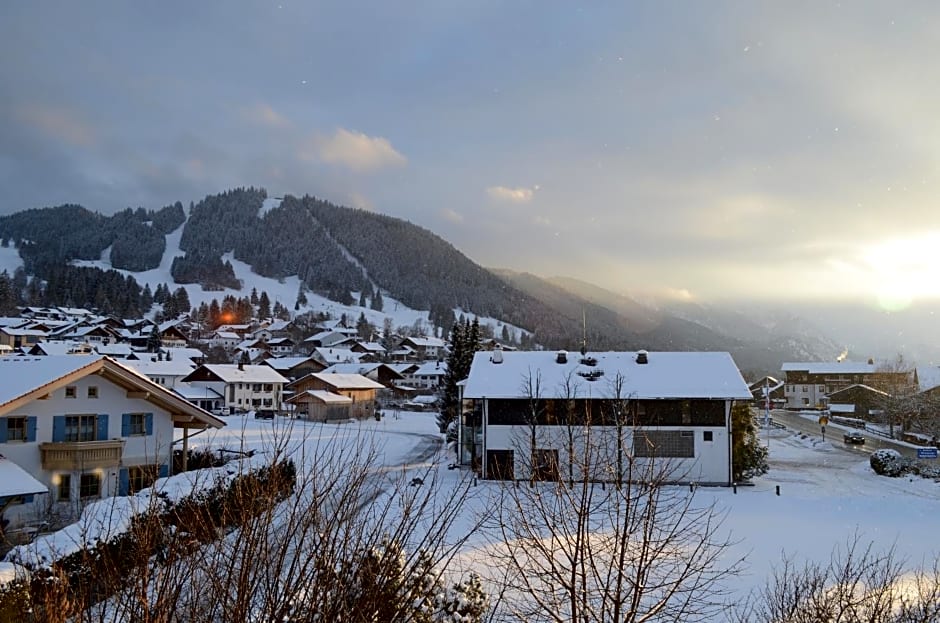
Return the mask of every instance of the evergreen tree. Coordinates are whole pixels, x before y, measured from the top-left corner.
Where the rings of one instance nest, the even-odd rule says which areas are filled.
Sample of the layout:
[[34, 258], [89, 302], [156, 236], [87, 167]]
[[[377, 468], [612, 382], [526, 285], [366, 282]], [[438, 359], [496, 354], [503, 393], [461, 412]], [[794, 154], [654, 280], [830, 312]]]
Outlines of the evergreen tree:
[[369, 340], [374, 332], [374, 327], [366, 318], [363, 311], [356, 323], [356, 327], [358, 335], [362, 340]]
[[294, 309], [297, 311], [299, 310], [301, 306], [305, 306], [308, 304], [308, 300], [306, 296], [304, 286], [302, 282], [299, 287]]
[[271, 317], [271, 305], [269, 297], [266, 291], [263, 291], [258, 299], [258, 319], [266, 319]]
[[478, 321], [476, 317], [472, 323], [465, 319], [463, 323], [457, 323], [452, 327], [449, 353], [441, 398], [441, 411], [437, 421], [441, 432], [447, 432], [450, 440], [455, 440], [455, 423], [459, 421], [460, 409], [458, 383], [469, 375], [474, 355], [480, 348], [480, 330]]
[[188, 314], [191, 310], [191, 305], [186, 288], [178, 287], [173, 296], [176, 310], [176, 315], [183, 313]]
[[17, 314], [17, 298], [14, 289], [12, 280], [5, 269], [0, 275], [0, 315], [12, 316]]
[[381, 292], [377, 288], [371, 300], [371, 309], [378, 311], [383, 311], [384, 303]]
[[162, 340], [160, 334], [159, 327], [155, 324], [147, 340], [147, 352], [152, 353], [159, 352], [162, 345]]
[[251, 292], [250, 299], [252, 305], [258, 305], [259, 303], [259, 298], [257, 290], [253, 287]]
[[739, 482], [766, 473], [768, 469], [767, 458], [767, 450], [759, 441], [757, 427], [748, 405], [743, 403], [736, 403], [732, 409], [732, 472], [734, 480]]
[[143, 310], [149, 311], [153, 304], [154, 300], [149, 284], [145, 284], [145, 286], [141, 295], [141, 303], [140, 305]]
[[512, 340], [510, 336], [509, 330], [507, 325], [503, 323], [501, 334], [501, 342], [505, 344], [509, 344]]
[[358, 304], [359, 307], [367, 307], [366, 293], [364, 289], [360, 292], [360, 294]]
[[208, 326], [212, 329], [216, 329], [221, 323], [221, 314], [222, 312], [219, 303], [214, 297], [209, 305], [208, 314]]

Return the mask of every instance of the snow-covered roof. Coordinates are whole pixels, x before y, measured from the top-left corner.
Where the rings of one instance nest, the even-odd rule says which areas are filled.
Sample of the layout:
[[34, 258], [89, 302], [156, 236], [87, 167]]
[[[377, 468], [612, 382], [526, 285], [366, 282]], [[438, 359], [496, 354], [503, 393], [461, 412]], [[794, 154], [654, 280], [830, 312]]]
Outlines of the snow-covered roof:
[[288, 337], [280, 337], [278, 338], [273, 338], [267, 341], [269, 346], [278, 346], [284, 344], [293, 344], [293, 341]]
[[828, 407], [830, 413], [855, 413], [855, 404], [846, 404], [830, 403]]
[[285, 378], [272, 368], [266, 365], [248, 365], [240, 366], [236, 364], [205, 364], [203, 367], [226, 383], [239, 382], [264, 383], [280, 383], [284, 384], [288, 383], [288, 379]]
[[366, 342], [360, 341], [356, 343], [361, 347], [370, 352], [384, 352], [385, 350], [381, 343], [375, 342]]
[[34, 354], [39, 354], [32, 351], [39, 351], [46, 355], [66, 355], [75, 354], [84, 350], [84, 354], [90, 354], [90, 348], [87, 344], [73, 341], [40, 341], [31, 347], [30, 351]]
[[868, 392], [882, 395], [883, 396], [889, 395], [883, 391], [864, 384], [854, 384], [831, 393], [830, 396], [837, 396], [850, 390], [857, 390], [859, 389]]
[[786, 362], [782, 364], [781, 370], [785, 372], [794, 371], [804, 371], [810, 374], [871, 374], [876, 372], [876, 365], [864, 362], [841, 361], [843, 362]]
[[289, 402], [299, 402], [304, 397], [311, 397], [321, 402], [328, 404], [350, 404], [354, 401], [351, 398], [327, 391], [323, 390], [308, 390], [288, 399]]
[[167, 347], [165, 346], [161, 348], [165, 356], [171, 356], [173, 360], [180, 359], [187, 359], [192, 360], [205, 358], [205, 354], [200, 349], [191, 347]]
[[213, 400], [222, 398], [222, 396], [212, 388], [204, 386], [196, 386], [183, 382], [178, 382], [172, 390], [187, 400], [202, 399], [208, 399]]
[[25, 329], [6, 327], [0, 327], [0, 331], [2, 331], [8, 335], [25, 337], [27, 336], [44, 337], [48, 335], [47, 331], [36, 330], [32, 329]]
[[227, 339], [232, 340], [241, 341], [241, 336], [237, 333], [229, 331], [216, 331], [214, 336], [218, 339]]
[[379, 363], [337, 363], [321, 371], [322, 374], [349, 374], [366, 375], [382, 365]]
[[15, 463], [0, 454], [0, 497], [21, 496], [36, 494], [47, 493], [48, 488]]
[[916, 372], [920, 391], [926, 391], [940, 386], [940, 366], [925, 366], [923, 367], [917, 367]]
[[324, 347], [318, 347], [314, 350], [321, 359], [327, 363], [339, 363], [358, 362], [360, 359], [360, 354], [347, 349]]
[[384, 389], [384, 386], [359, 374], [337, 374], [313, 373], [312, 376], [338, 389]]
[[[752, 395], [729, 353], [725, 352], [649, 352], [646, 364], [637, 363], [637, 352], [610, 352], [588, 353], [588, 357], [597, 361], [595, 365], [584, 365], [579, 353], [567, 353], [567, 363], [556, 363], [556, 353], [547, 351], [502, 352], [502, 363], [494, 363], [491, 351], [475, 353], [463, 395], [468, 398], [527, 398], [528, 394], [523, 386], [527, 378], [539, 379], [541, 398], [567, 398], [563, 385], [569, 379], [580, 398], [612, 398], [616, 396], [613, 385], [618, 373], [622, 379], [621, 397], [643, 399], [676, 398], [750, 399]], [[592, 381], [583, 375], [600, 373], [604, 373]]]
[[0, 316], [0, 327], [16, 327], [24, 325], [29, 323], [30, 321], [26, 319], [18, 317], [4, 317]]
[[415, 376], [429, 376], [438, 375], [442, 376], [446, 374], [447, 370], [447, 366], [446, 363], [440, 362], [424, 362], [414, 371], [411, 374]]
[[443, 340], [435, 337], [409, 337], [402, 341], [410, 342], [416, 346], [425, 348], [430, 347], [442, 347], [447, 343]]
[[124, 343], [117, 343], [115, 344], [103, 344], [95, 346], [95, 350], [98, 354], [119, 357], [125, 357], [134, 352], [133, 348], [128, 344]]
[[298, 365], [312, 361], [311, 357], [273, 357], [265, 360], [265, 364], [277, 370], [288, 370]]
[[68, 355], [66, 356], [14, 357], [0, 358], [0, 378], [4, 381], [0, 386], [0, 416], [42, 397], [74, 380], [92, 374], [99, 374], [116, 384], [131, 388], [146, 390], [147, 400], [172, 412], [174, 421], [193, 427], [201, 425], [221, 428], [225, 423], [205, 411], [183, 400], [176, 394], [153, 382], [144, 375], [121, 362], [99, 355]]
[[158, 376], [185, 376], [192, 372], [195, 366], [189, 359], [174, 359], [170, 361], [162, 360], [153, 361], [148, 357], [137, 360], [130, 360], [122, 363], [126, 366], [132, 368], [149, 377]]

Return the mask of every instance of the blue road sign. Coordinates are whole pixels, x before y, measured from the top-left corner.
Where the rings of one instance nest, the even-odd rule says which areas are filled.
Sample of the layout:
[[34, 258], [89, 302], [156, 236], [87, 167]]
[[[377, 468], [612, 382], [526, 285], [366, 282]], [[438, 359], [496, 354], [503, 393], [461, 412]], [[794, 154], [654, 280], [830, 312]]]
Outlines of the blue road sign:
[[918, 459], [937, 459], [940, 452], [937, 448], [917, 448], [917, 455]]

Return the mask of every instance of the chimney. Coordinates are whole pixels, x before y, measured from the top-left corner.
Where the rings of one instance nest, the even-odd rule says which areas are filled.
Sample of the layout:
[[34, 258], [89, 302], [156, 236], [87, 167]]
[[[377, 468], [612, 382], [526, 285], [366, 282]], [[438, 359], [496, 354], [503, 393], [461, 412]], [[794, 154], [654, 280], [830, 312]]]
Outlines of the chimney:
[[492, 352], [491, 356], [490, 361], [495, 364], [501, 364], [503, 361], [503, 355], [501, 347], [497, 344]]
[[238, 369], [239, 371], [243, 371], [244, 369], [244, 364], [242, 358], [239, 358], [238, 364]]
[[645, 350], [638, 350], [636, 357], [636, 364], [648, 364], [648, 352]]
[[556, 363], [561, 364], [567, 364], [567, 351], [563, 350], [557, 351], [556, 359]]

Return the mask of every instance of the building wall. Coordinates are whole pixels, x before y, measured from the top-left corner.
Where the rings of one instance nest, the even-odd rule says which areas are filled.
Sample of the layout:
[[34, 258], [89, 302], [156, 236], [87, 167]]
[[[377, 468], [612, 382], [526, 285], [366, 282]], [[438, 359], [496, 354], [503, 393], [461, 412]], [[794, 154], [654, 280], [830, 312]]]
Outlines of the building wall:
[[[694, 456], [690, 458], [656, 457], [657, 469], [668, 469], [667, 481], [730, 485], [730, 402], [725, 402], [725, 426], [650, 426], [635, 430], [628, 426], [621, 429], [624, 449], [633, 449], [637, 430], [654, 434], [658, 431], [680, 434], [687, 433], [686, 439], [691, 439]], [[570, 472], [576, 480], [586, 475], [582, 468], [587, 447], [591, 449], [592, 473], [586, 474], [591, 480], [616, 481], [618, 428], [614, 426], [539, 426], [535, 426], [536, 448], [540, 450], [557, 450], [558, 467], [561, 479], [569, 476], [569, 444], [573, 439], [575, 461]], [[487, 464], [488, 451], [513, 450], [513, 474], [516, 479], [529, 479], [531, 472], [531, 449], [532, 427], [516, 425], [488, 425], [488, 405], [484, 405], [483, 449], [479, 454], [482, 460], [483, 474], [489, 477], [493, 475]], [[638, 458], [636, 464], [641, 472], [648, 459]], [[625, 460], [623, 478], [630, 478], [626, 466], [629, 462]]]
[[[13, 522], [37, 515], [51, 504], [65, 511], [77, 504], [81, 471], [71, 472], [72, 498], [71, 503], [58, 501], [58, 486], [61, 475], [66, 472], [47, 471], [42, 468], [39, 444], [53, 441], [53, 417], [62, 415], [107, 414], [107, 439], [124, 439], [121, 465], [107, 468], [87, 471], [97, 473], [101, 480], [101, 498], [117, 495], [121, 468], [140, 465], [171, 465], [173, 427], [170, 413], [143, 399], [128, 399], [126, 390], [97, 375], [91, 375], [75, 382], [76, 398], [65, 398], [65, 388], [56, 390], [50, 399], [34, 401], [0, 419], [0, 426], [7, 427], [6, 417], [24, 416], [36, 418], [35, 442], [12, 441], [0, 444], [0, 452], [50, 488], [50, 494], [34, 496], [32, 504], [17, 505], [8, 509], [4, 516]], [[122, 437], [122, 416], [126, 413], [152, 413], [152, 435]], [[87, 398], [90, 385], [98, 388], [98, 398]]]

